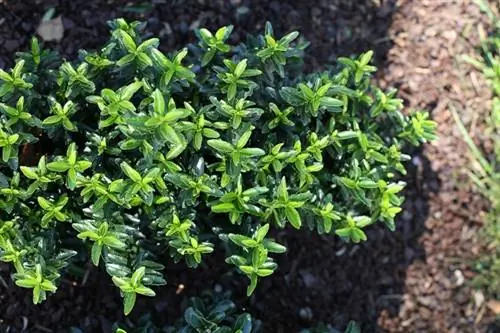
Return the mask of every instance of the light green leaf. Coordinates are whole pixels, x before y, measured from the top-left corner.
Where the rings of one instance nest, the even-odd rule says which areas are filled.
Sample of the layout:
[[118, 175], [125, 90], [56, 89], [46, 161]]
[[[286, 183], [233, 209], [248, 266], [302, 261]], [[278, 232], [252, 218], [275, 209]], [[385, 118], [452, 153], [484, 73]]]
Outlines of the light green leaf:
[[140, 183], [142, 180], [142, 178], [140, 174], [135, 170], [127, 163], [126, 162], [122, 162], [120, 165], [121, 168], [124, 173], [133, 181], [137, 183]]
[[136, 299], [136, 293], [134, 292], [124, 293], [124, 300], [123, 298], [124, 304], [124, 314], [127, 315], [132, 311], [135, 305]]
[[94, 242], [94, 243], [91, 250], [91, 259], [94, 265], [97, 266], [99, 265], [100, 258], [102, 250], [102, 244], [101, 244], [98, 242]]
[[295, 208], [286, 206], [288, 207], [285, 207], [285, 214], [287, 218], [290, 223], [294, 228], [299, 229], [301, 226], [301, 220], [300, 216], [298, 212]]
[[210, 139], [212, 140], [208, 140], [207, 143], [209, 146], [213, 148], [217, 151], [221, 153], [230, 153], [234, 151], [234, 146], [229, 143], [219, 139]]

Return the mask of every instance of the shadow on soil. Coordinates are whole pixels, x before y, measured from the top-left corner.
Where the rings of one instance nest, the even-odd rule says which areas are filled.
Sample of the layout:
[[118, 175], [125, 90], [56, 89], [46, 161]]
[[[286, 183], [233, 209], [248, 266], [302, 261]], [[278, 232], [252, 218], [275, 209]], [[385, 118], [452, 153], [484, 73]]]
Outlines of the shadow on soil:
[[[249, 32], [261, 31], [266, 20], [272, 21], [278, 36], [292, 30], [299, 30], [312, 43], [306, 61], [311, 68], [319, 68], [331, 62], [338, 56], [350, 55], [371, 49], [375, 50], [377, 64], [382, 67], [391, 44], [387, 34], [395, 9], [395, 0], [320, 0], [316, 1], [218, 0], [172, 0], [145, 2], [132, 6], [130, 1], [47, 1], [40, 5], [40, 1], [8, 2], [0, 5], [1, 20], [0, 33], [0, 67], [11, 64], [14, 52], [25, 48], [40, 19], [49, 8], [55, 8], [55, 15], [62, 15], [66, 34], [61, 42], [50, 45], [69, 58], [74, 57], [79, 48], [93, 49], [100, 46], [108, 37], [105, 21], [121, 16], [148, 21], [148, 30], [162, 39], [162, 47], [166, 50], [176, 49], [193, 40], [193, 28], [204, 27], [212, 29], [229, 24], [235, 24], [234, 41], [241, 39]], [[422, 260], [426, 257], [417, 240], [423, 231], [428, 209], [427, 205], [428, 193], [438, 191], [439, 185], [427, 161], [416, 156], [405, 179], [408, 183], [407, 200], [396, 231], [392, 233], [384, 228], [376, 226], [369, 231], [367, 242], [360, 245], [347, 245], [333, 237], [324, 237], [304, 232], [287, 231], [277, 236], [289, 245], [289, 253], [282, 257], [279, 271], [271, 278], [263, 279], [255, 296], [246, 302], [239, 292], [235, 294], [240, 304], [265, 323], [266, 332], [296, 332], [319, 321], [343, 328], [350, 319], [360, 321], [365, 332], [377, 332], [377, 317], [383, 309], [396, 316], [401, 303], [407, 266], [415, 260]], [[110, 331], [110, 322], [104, 317], [121, 319], [121, 300], [108, 279], [91, 270], [91, 277], [82, 288], [63, 283], [60, 292], [39, 307], [31, 306], [30, 294], [20, 290], [1, 291], [0, 324], [10, 326], [16, 333], [26, 323], [32, 329], [46, 328], [55, 331], [66, 330], [70, 325], [80, 326], [87, 332]], [[152, 311], [154, 317], [168, 321], [180, 312], [182, 296], [174, 293], [178, 283], [186, 285], [186, 294], [193, 294], [203, 286], [213, 285], [226, 268], [216, 256], [206, 266], [187, 273], [182, 268], [170, 267], [168, 274], [169, 286], [153, 301], [140, 300], [138, 304], [139, 312]], [[225, 287], [239, 287], [242, 291], [246, 282], [243, 278], [232, 279], [225, 276], [220, 283]], [[2, 274], [7, 281], [7, 272]]]

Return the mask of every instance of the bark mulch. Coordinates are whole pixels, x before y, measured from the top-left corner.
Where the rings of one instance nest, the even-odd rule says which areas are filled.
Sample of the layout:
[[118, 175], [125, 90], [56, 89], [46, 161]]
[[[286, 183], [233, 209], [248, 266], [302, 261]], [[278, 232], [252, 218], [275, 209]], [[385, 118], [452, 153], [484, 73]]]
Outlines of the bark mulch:
[[[70, 59], [76, 55], [79, 48], [98, 48], [107, 38], [106, 20], [121, 16], [148, 21], [148, 31], [160, 37], [163, 50], [174, 50], [193, 40], [193, 29], [200, 27], [216, 28], [226, 24], [235, 24], [234, 42], [243, 39], [247, 33], [261, 30], [266, 20], [270, 20], [279, 34], [298, 29], [312, 43], [306, 60], [309, 68], [320, 68], [339, 57], [374, 48], [380, 72], [377, 81], [384, 87], [396, 86], [409, 109], [426, 108], [439, 123], [440, 140], [417, 152], [409, 166], [407, 200], [395, 233], [376, 226], [369, 231], [368, 241], [360, 245], [347, 245], [334, 238], [287, 230], [276, 236], [288, 245], [290, 251], [281, 257], [280, 268], [272, 278], [263, 280], [254, 296], [249, 301], [239, 292], [234, 293], [235, 301], [265, 323], [265, 332], [298, 332], [300, 328], [323, 322], [341, 328], [351, 319], [360, 321], [364, 332], [400, 332], [445, 333], [487, 332], [492, 317], [479, 293], [470, 287], [468, 281], [473, 275], [471, 264], [481, 249], [478, 234], [486, 204], [480, 196], [472, 191], [464, 171], [468, 164], [467, 149], [455, 127], [449, 108], [450, 103], [455, 103], [472, 133], [480, 133], [489, 98], [488, 89], [479, 74], [457, 61], [456, 55], [472, 52], [477, 42], [476, 28], [483, 20], [472, 0], [321, 0], [313, 1], [221, 0], [83, 1], [26, 1], [0, 0], [0, 67], [11, 66], [14, 52], [24, 49], [46, 11], [55, 7], [55, 16], [61, 15], [65, 34], [60, 42], [48, 44]], [[28, 292], [11, 286], [6, 266], [0, 266], [0, 331], [24, 332], [67, 332], [70, 326], [79, 326], [86, 332], [110, 332], [111, 319], [121, 319], [121, 300], [107, 277], [95, 269], [89, 269], [84, 276], [64, 280], [59, 291], [40, 306], [32, 306]], [[140, 300], [132, 319], [149, 310], [158, 321], [168, 321], [179, 314], [185, 296], [219, 283], [223, 288], [243, 290], [244, 279], [226, 274], [217, 280], [226, 267], [220, 265], [218, 258], [211, 258], [204, 267], [186, 272], [181, 266], [169, 266], [167, 273], [169, 283], [154, 300]], [[184, 285], [184, 291], [176, 294], [179, 283]]]

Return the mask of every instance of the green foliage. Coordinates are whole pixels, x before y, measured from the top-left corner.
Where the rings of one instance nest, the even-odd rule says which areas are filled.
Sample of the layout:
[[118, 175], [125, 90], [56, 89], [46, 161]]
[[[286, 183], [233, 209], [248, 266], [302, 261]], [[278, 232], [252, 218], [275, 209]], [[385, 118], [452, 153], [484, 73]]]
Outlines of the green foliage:
[[482, 38], [480, 48], [481, 58], [475, 58], [467, 55], [462, 58], [481, 71], [491, 87], [493, 95], [492, 102], [492, 108], [487, 126], [487, 134], [494, 146], [493, 151], [489, 156], [480, 150], [473, 141], [464, 125], [460, 119], [456, 110], [452, 108], [453, 114], [459, 129], [470, 149], [473, 165], [469, 173], [472, 180], [477, 187], [491, 203], [490, 211], [486, 219], [483, 233], [487, 250], [476, 264], [476, 268], [479, 274], [474, 281], [475, 285], [484, 289], [490, 297], [500, 299], [500, 167], [500, 45], [500, 19], [490, 7], [486, 1], [478, 0], [476, 2], [491, 21], [492, 29], [490, 36], [486, 36], [482, 30], [478, 30]]
[[[278, 268], [273, 255], [285, 252], [287, 248], [272, 238], [276, 228], [306, 228], [324, 234], [337, 234], [346, 241], [359, 242], [367, 239], [365, 231], [371, 224], [382, 222], [393, 230], [395, 215], [401, 210], [403, 182], [397, 180], [398, 173], [405, 173], [403, 162], [411, 158], [402, 152], [405, 143], [417, 145], [434, 138], [435, 125], [424, 112], [405, 115], [401, 112], [402, 103], [393, 91], [383, 92], [371, 85], [371, 51], [353, 59], [341, 58], [337, 67], [325, 72], [304, 74], [301, 68], [304, 45], [296, 31], [277, 39], [268, 23], [264, 36], [250, 37], [247, 44], [233, 46], [227, 43], [233, 27], [223, 27], [213, 34], [204, 28], [198, 31], [199, 43], [166, 55], [158, 49], [158, 38], [142, 39], [140, 24], [119, 19], [109, 23], [112, 29], [110, 41], [98, 52], [81, 51], [78, 60], [69, 62], [42, 48], [34, 38], [30, 52], [21, 53], [12, 71], [0, 71], [0, 143], [3, 161], [0, 165], [0, 260], [13, 263], [15, 284], [33, 289], [34, 302], [38, 302], [56, 290], [59, 278], [75, 253], [85, 253], [94, 265], [104, 268], [123, 296], [125, 313], [132, 311], [137, 295], [154, 296], [153, 287], [167, 283], [162, 271], [170, 259], [194, 268], [216, 249], [226, 249], [226, 261], [249, 279], [248, 295], [254, 291], [260, 279], [270, 275]], [[221, 310], [202, 310], [196, 306], [186, 314], [187, 332], [211, 329], [222, 323]], [[219, 332], [250, 332], [246, 316], [227, 325]]]
[[[204, 292], [201, 297], [195, 297], [190, 299], [186, 309], [185, 308], [183, 317], [174, 323], [163, 326], [154, 323], [153, 317], [149, 314], [142, 316], [137, 323], [127, 325], [119, 323], [114, 323], [114, 333], [157, 333], [161, 332], [172, 333], [203, 333], [207, 332], [216, 333], [258, 333], [263, 332], [260, 321], [253, 318], [247, 313], [237, 313], [237, 308], [235, 303], [229, 299], [231, 293]], [[320, 324], [313, 328], [301, 330], [300, 333], [342, 333], [340, 331], [325, 325]], [[343, 333], [361, 333], [360, 326], [351, 320]]]
[[162, 332], [173, 333], [202, 333], [206, 332], [221, 333], [256, 333], [261, 332], [261, 325], [260, 321], [254, 319], [247, 313], [236, 313], [237, 306], [229, 299], [229, 293], [217, 293], [206, 292], [200, 297], [190, 298], [188, 307], [184, 310], [184, 316], [175, 323], [161, 327], [155, 324], [149, 314], [141, 317], [137, 324], [133, 325], [123, 325], [119, 323], [114, 324], [116, 333], [158, 333]]

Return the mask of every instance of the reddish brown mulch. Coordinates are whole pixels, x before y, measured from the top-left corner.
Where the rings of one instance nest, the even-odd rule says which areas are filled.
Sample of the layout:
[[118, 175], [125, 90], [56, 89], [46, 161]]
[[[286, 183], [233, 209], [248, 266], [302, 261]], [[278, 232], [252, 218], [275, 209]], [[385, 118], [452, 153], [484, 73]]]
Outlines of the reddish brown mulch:
[[[98, 48], [107, 38], [106, 20], [122, 16], [148, 21], [148, 31], [160, 36], [164, 50], [175, 49], [194, 39], [193, 29], [202, 26], [212, 28], [231, 23], [235, 25], [234, 42], [242, 39], [247, 33], [262, 29], [264, 22], [270, 20], [279, 34], [298, 29], [311, 43], [307, 60], [310, 68], [319, 68], [339, 57], [374, 48], [381, 71], [378, 80], [383, 87], [396, 86], [410, 108], [428, 108], [439, 123], [440, 140], [425, 147], [422, 153], [417, 152], [409, 167], [407, 199], [395, 233], [376, 227], [369, 231], [369, 241], [360, 245], [347, 245], [332, 237], [324, 237], [303, 232], [287, 231], [277, 236], [289, 245], [289, 252], [280, 258], [280, 269], [273, 277], [263, 280], [255, 296], [248, 300], [242, 295], [244, 278], [234, 279], [229, 275], [216, 279], [224, 269], [214, 257], [204, 267], [187, 272], [176, 266], [168, 268], [167, 277], [169, 283], [154, 300], [141, 300], [133, 318], [148, 310], [160, 321], [170, 321], [179, 314], [184, 296], [218, 283], [227, 288], [238, 290], [235, 294], [238, 303], [264, 322], [267, 332], [296, 332], [319, 321], [343, 328], [349, 319], [359, 320], [365, 332], [464, 332], [485, 332], [491, 316], [482, 304], [474, 304], [474, 291], [467, 285], [472, 273], [470, 265], [480, 249], [477, 235], [485, 202], [471, 191], [463, 171], [467, 163], [467, 151], [455, 126], [447, 105], [454, 101], [473, 132], [479, 132], [489, 92], [478, 74], [455, 61], [455, 55], [472, 52], [477, 40], [475, 28], [482, 20], [472, 0], [321, 0], [314, 1], [220, 0], [152, 0], [153, 8], [141, 13], [130, 12], [132, 1], [26, 1], [0, 0], [0, 67], [11, 65], [15, 51], [24, 49], [46, 10], [52, 7], [63, 17], [65, 34], [61, 42], [49, 44], [68, 58], [75, 57], [78, 48]], [[25, 326], [29, 332], [61, 332], [78, 325], [86, 332], [109, 332], [112, 319], [122, 319], [119, 295], [105, 276], [93, 269], [82, 286], [82, 278], [75, 277], [76, 285], [65, 280], [58, 293], [41, 306], [33, 306], [25, 290], [0, 287], [0, 329], [18, 332]], [[180, 296], [175, 293], [179, 283], [185, 284], [185, 290]], [[4, 266], [0, 266], [7, 284], [9, 279]]]
[[457, 108], [473, 135], [484, 129], [484, 117], [489, 108], [490, 90], [482, 80], [480, 75], [459, 59], [462, 54], [470, 54], [478, 43], [477, 27], [484, 24], [483, 19], [473, 1], [465, 0], [454, 1], [440, 0], [415, 1], [403, 0], [400, 8], [395, 15], [390, 30], [390, 35], [395, 45], [388, 53], [387, 64], [380, 80], [384, 83], [397, 86], [410, 108], [428, 108], [439, 125], [439, 141], [425, 147], [423, 154], [438, 177], [441, 186], [439, 192], [430, 196], [428, 217], [425, 223], [426, 230], [420, 238], [419, 243], [425, 251], [425, 259], [416, 261], [407, 268], [402, 306], [397, 317], [392, 317], [384, 310], [379, 320], [380, 327], [388, 332], [483, 332], [485, 327], [480, 320], [489, 315], [480, 294], [467, 286], [467, 281], [473, 274], [469, 264], [479, 253], [478, 231], [483, 217], [484, 202], [479, 195], [472, 193], [465, 172], [469, 165], [466, 145], [456, 127], [449, 108]]

